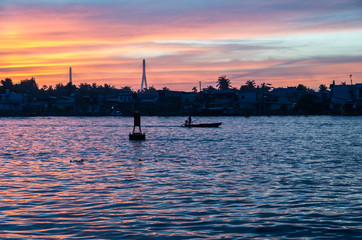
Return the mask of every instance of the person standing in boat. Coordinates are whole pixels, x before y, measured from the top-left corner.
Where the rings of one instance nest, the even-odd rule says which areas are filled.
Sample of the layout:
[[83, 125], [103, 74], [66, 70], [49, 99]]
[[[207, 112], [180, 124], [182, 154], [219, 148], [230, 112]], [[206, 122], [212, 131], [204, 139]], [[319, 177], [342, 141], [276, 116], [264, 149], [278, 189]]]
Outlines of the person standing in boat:
[[191, 116], [189, 116], [185, 121], [185, 126], [189, 126], [190, 125], [192, 121]]

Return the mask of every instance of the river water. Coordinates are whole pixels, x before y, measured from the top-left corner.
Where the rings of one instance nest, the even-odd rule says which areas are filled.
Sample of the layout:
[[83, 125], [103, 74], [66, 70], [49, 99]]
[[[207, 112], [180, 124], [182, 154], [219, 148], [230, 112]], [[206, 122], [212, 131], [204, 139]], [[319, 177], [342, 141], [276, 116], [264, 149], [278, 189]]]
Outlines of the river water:
[[[362, 234], [362, 117], [345, 117], [325, 116], [299, 117], [220, 117], [198, 118], [198, 122], [223, 122], [222, 127], [211, 129], [181, 128], [184, 117], [142, 117], [142, 127], [146, 134], [146, 141], [139, 142], [128, 141], [128, 134], [132, 129], [133, 119], [126, 117], [81, 117], [0, 118], [0, 239], [220, 239], [359, 239]], [[80, 164], [70, 161], [84, 159]]]

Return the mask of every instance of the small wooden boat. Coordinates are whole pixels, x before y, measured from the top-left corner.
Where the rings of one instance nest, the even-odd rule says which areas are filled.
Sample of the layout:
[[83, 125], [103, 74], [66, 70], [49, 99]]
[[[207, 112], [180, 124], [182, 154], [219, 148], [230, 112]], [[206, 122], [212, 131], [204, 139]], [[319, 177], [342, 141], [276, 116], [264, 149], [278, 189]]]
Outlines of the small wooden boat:
[[208, 123], [192, 124], [194, 123], [188, 124], [184, 124], [181, 126], [188, 127], [195, 127], [208, 128], [219, 127], [222, 123], [223, 122], [218, 122], [216, 123]]
[[213, 123], [203, 123], [197, 124], [193, 123], [192, 118], [191, 120], [191, 115], [186, 121], [185, 119], [185, 123], [181, 126], [188, 127], [194, 127], [209, 128], [207, 127], [211, 128], [218, 127], [222, 124], [221, 122]]

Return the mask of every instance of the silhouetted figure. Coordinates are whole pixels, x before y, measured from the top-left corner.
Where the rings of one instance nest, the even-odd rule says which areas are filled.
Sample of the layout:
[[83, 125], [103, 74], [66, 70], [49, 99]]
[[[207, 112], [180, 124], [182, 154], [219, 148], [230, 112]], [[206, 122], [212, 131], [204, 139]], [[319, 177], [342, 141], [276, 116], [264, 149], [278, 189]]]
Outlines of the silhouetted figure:
[[185, 121], [185, 126], [189, 126], [192, 122], [192, 119], [190, 115]]

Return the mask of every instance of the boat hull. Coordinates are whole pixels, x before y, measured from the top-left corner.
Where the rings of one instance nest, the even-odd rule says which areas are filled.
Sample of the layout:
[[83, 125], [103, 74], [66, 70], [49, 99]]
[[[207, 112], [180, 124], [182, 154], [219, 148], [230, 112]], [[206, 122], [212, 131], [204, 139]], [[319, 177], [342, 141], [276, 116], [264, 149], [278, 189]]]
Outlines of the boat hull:
[[218, 127], [223, 123], [219, 122], [217, 123], [209, 123], [193, 124], [185, 124], [182, 126], [187, 127], [193, 127], [208, 128], [213, 128]]

